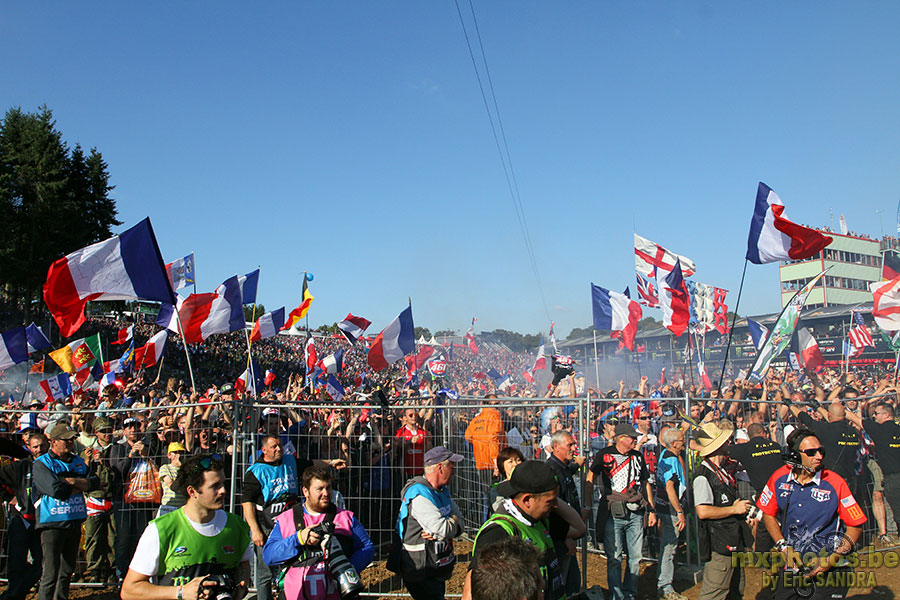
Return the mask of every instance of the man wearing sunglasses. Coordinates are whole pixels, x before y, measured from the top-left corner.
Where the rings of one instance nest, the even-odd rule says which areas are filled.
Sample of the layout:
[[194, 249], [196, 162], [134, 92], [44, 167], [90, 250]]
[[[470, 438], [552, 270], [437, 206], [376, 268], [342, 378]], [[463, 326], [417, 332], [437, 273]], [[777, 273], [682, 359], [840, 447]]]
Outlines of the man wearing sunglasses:
[[[841, 586], [839, 577], [832, 578], [831, 583], [823, 578], [828, 571], [844, 571], [848, 568], [835, 564], [852, 551], [861, 534], [866, 518], [844, 479], [833, 471], [823, 468], [825, 449], [816, 434], [805, 428], [797, 428], [787, 437], [786, 464], [771, 476], [756, 504], [764, 513], [763, 522], [775, 543], [773, 553], [782, 552], [786, 562], [785, 572], [775, 572], [775, 588], [772, 593], [774, 599], [817, 597], [839, 599], [846, 595], [847, 589]], [[810, 564], [804, 564], [802, 557], [811, 552], [817, 558]], [[817, 585], [813, 588], [807, 584], [811, 581]]]

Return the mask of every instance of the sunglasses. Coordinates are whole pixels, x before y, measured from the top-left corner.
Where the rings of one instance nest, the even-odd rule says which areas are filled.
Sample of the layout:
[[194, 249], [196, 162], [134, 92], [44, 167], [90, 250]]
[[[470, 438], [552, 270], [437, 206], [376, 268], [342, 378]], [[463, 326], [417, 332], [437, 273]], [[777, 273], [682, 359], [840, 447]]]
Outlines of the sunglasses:
[[211, 468], [213, 461], [219, 462], [222, 457], [218, 453], [214, 454], [205, 456], [196, 463], [194, 469], [195, 471], [200, 469], [204, 470], [208, 470]]
[[819, 452], [824, 458], [825, 454], [825, 447], [818, 447], [816, 448], [810, 448], [805, 450], [801, 450], [802, 453], [809, 457], [814, 457]]

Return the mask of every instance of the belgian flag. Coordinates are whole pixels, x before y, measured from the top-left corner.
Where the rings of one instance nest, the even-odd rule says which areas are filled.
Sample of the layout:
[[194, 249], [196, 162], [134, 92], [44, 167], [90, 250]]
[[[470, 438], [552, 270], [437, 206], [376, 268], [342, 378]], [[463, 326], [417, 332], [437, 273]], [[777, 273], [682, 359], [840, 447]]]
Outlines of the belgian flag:
[[302, 300], [300, 305], [295, 309], [290, 312], [286, 320], [282, 329], [288, 329], [293, 326], [305, 317], [309, 309], [314, 298], [311, 294], [308, 289], [306, 273], [304, 273], [302, 289]]
[[900, 276], [900, 256], [890, 251], [883, 253], [883, 259], [882, 280], [892, 280]]

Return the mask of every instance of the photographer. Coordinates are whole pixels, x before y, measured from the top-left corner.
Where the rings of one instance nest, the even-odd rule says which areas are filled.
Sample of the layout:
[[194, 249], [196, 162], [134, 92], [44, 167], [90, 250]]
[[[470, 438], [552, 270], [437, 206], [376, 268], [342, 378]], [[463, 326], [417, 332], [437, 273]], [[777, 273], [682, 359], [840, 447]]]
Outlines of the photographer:
[[226, 494], [225, 480], [222, 463], [209, 456], [194, 456], [185, 460], [174, 485], [188, 496], [185, 506], [152, 521], [143, 532], [122, 587], [121, 600], [198, 600], [201, 596], [201, 587], [208, 592], [229, 593], [236, 600], [243, 598], [250, 573], [250, 559], [253, 553], [248, 527], [241, 518], [223, 510]]
[[351, 511], [336, 508], [332, 503], [332, 477], [330, 469], [312, 465], [303, 472], [302, 491], [306, 501], [279, 515], [263, 549], [263, 557], [268, 567], [283, 566], [289, 568], [283, 579], [285, 600], [334, 600], [360, 591], [359, 573], [370, 564], [374, 555], [374, 547], [365, 529]]

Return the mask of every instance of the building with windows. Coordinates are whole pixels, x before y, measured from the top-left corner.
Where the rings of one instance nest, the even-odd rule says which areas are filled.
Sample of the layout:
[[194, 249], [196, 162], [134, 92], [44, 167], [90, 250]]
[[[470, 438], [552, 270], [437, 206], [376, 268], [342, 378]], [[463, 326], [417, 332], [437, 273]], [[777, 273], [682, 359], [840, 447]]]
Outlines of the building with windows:
[[882, 254], [883, 242], [854, 234], [843, 235], [829, 231], [822, 231], [833, 238], [833, 242], [815, 257], [798, 261], [783, 262], [780, 266], [781, 300], [782, 307], [786, 305], [797, 291], [823, 270], [828, 268], [828, 272], [812, 291], [806, 303], [806, 309], [840, 305], [856, 304], [871, 301], [872, 297], [868, 289], [868, 284], [881, 280]]

